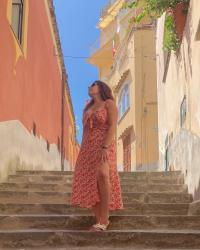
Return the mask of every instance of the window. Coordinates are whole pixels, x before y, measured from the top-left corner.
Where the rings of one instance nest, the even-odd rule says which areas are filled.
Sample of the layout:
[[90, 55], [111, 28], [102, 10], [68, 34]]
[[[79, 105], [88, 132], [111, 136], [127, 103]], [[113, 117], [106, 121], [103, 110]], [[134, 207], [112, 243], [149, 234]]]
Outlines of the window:
[[119, 119], [121, 119], [124, 114], [128, 109], [130, 107], [130, 103], [129, 88], [129, 84], [126, 84], [123, 88], [121, 92], [118, 104], [119, 115]]
[[186, 119], [187, 110], [186, 103], [186, 97], [185, 95], [181, 104], [180, 111], [180, 123], [181, 127], [182, 127]]
[[23, 0], [12, 0], [12, 28], [20, 44], [22, 44], [22, 40], [23, 20]]

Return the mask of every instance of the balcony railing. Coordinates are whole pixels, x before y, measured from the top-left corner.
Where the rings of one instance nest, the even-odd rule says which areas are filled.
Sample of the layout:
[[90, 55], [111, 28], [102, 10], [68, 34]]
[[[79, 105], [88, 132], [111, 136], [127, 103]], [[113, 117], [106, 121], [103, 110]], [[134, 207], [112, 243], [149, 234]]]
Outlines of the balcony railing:
[[[116, 53], [114, 58], [114, 62], [108, 74], [105, 76], [104, 80], [107, 81], [111, 78], [116, 70], [117, 69], [119, 70], [126, 58], [129, 59], [134, 58], [134, 56], [129, 56], [127, 53], [127, 47], [129, 43], [131, 37], [134, 32], [140, 29], [156, 29], [156, 21], [153, 20], [152, 22], [145, 24], [137, 25], [132, 27], [130, 31], [128, 32], [127, 33], [125, 37], [117, 49], [117, 53]], [[149, 57], [155, 58], [154, 57], [154, 56], [149, 55]]]
[[[108, 13], [108, 9], [117, 2], [120, 0], [109, 0], [106, 6], [101, 9], [100, 17], [102, 18]], [[128, 3], [132, 1], [133, 0], [123, 0], [124, 3]]]
[[103, 8], [101, 10], [100, 16], [102, 17], [106, 15], [108, 10], [114, 3], [118, 1], [119, 0], [109, 0], [106, 6]]

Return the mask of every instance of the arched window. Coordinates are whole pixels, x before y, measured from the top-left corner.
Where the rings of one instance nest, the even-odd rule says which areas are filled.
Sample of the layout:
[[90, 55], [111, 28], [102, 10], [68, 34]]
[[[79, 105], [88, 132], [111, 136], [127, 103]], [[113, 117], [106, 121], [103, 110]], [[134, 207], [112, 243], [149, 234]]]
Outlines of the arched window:
[[119, 117], [120, 120], [121, 118], [130, 106], [130, 99], [129, 88], [129, 84], [125, 84], [122, 90], [121, 91], [118, 103]]

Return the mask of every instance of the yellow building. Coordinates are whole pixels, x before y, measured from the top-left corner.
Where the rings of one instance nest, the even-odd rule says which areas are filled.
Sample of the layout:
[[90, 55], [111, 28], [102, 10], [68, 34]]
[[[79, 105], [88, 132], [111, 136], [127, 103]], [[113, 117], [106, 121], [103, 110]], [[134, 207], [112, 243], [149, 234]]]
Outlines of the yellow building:
[[112, 88], [118, 107], [119, 112], [116, 136], [117, 138], [117, 158], [118, 170], [126, 171], [145, 170], [155, 170], [158, 166], [158, 142], [157, 119], [157, 97], [156, 74], [155, 41], [155, 24], [147, 20], [140, 24], [130, 23], [130, 19], [140, 10], [132, 10], [123, 8], [124, 0], [109, 1], [111, 2], [102, 10], [102, 14], [98, 26], [101, 32], [100, 39], [100, 46], [93, 51], [88, 63], [95, 65], [99, 70], [99, 78], [106, 83]]

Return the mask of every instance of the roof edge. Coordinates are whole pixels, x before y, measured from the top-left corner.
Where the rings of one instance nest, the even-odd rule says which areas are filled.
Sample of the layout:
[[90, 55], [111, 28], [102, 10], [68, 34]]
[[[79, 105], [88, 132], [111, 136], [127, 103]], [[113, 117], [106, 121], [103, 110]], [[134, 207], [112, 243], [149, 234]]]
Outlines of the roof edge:
[[47, 0], [49, 9], [52, 22], [53, 29], [55, 37], [57, 49], [59, 54], [58, 56], [60, 60], [61, 64], [61, 69], [64, 74], [64, 78], [66, 79], [66, 87], [67, 95], [69, 100], [70, 106], [72, 112], [72, 116], [74, 120], [75, 129], [74, 127], [75, 134], [75, 138], [77, 136], [76, 131], [76, 123], [73, 106], [72, 104], [72, 100], [70, 92], [70, 89], [68, 83], [68, 75], [65, 67], [64, 58], [63, 54], [62, 49], [59, 32], [56, 18], [55, 9], [53, 2], [53, 0]]

